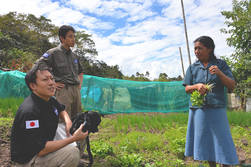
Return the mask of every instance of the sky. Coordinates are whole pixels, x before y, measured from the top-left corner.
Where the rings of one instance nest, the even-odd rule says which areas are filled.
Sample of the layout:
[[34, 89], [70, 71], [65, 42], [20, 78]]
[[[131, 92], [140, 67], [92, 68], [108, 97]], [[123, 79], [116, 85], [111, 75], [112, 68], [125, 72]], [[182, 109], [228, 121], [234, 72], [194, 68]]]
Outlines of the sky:
[[[183, 76], [179, 47], [181, 48], [185, 71], [189, 65], [188, 55], [181, 4], [181, 0], [6, 0], [0, 0], [0, 14], [6, 14], [13, 11], [25, 14], [33, 14], [37, 17], [42, 15], [51, 20], [53, 25], [60, 26], [64, 24], [73, 26], [77, 30], [84, 30], [86, 33], [91, 34], [96, 46], [98, 53], [97, 59], [105, 62], [109, 65], [119, 65], [121, 71], [124, 75], [131, 76], [137, 72], [145, 74], [148, 70], [151, 79], [158, 78], [160, 73], [165, 73], [170, 77]], [[221, 11], [232, 11], [232, 0], [183, 0], [186, 20], [187, 34], [189, 43], [189, 47], [192, 63], [197, 60], [193, 50], [193, 41], [198, 37], [204, 35], [212, 37], [216, 46], [215, 53], [218, 58], [222, 56], [229, 56], [233, 53], [234, 49], [227, 46], [226, 38], [230, 35], [221, 33], [219, 29], [226, 28], [225, 21], [225, 17], [221, 15]]]

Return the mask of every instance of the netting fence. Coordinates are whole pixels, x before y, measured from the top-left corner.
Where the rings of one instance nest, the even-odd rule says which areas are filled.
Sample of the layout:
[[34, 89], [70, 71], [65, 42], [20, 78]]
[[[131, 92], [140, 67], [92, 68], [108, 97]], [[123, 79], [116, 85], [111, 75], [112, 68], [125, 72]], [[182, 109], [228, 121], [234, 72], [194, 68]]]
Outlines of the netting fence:
[[[81, 90], [81, 99], [84, 110], [93, 110], [101, 112], [103, 114], [125, 113], [148, 112], [160, 112], [164, 113], [171, 112], [183, 112], [188, 111], [189, 94], [187, 95], [181, 81], [163, 82], [144, 82], [105, 78], [88, 75], [84, 75], [83, 84]], [[24, 81], [25, 73], [18, 71], [10, 71], [6, 72], [0, 71], [0, 98], [18, 97], [22, 97], [24, 98], [28, 96], [30, 92]]]

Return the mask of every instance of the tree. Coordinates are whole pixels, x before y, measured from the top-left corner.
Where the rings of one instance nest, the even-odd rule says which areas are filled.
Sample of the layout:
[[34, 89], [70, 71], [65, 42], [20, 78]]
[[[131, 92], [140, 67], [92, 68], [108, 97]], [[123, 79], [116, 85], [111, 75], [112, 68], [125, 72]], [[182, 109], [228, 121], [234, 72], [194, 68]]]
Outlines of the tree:
[[[25, 72], [30, 69], [35, 60], [42, 56], [47, 50], [56, 46], [59, 44], [58, 33], [59, 28], [51, 23], [51, 21], [43, 16], [37, 17], [31, 14], [18, 14], [15, 12], [11, 12], [5, 15], [0, 15], [0, 65], [14, 70], [19, 70]], [[91, 35], [87, 34], [83, 31], [76, 31], [76, 46], [73, 51], [80, 57], [87, 57], [87, 53], [89, 57], [94, 57], [98, 54], [95, 48], [95, 42], [91, 39]]]
[[149, 77], [150, 75], [150, 74], [147, 70], [145, 76], [145, 77]]
[[91, 39], [91, 35], [87, 34], [83, 31], [78, 31], [75, 33], [76, 39], [76, 48], [75, 52], [80, 56], [85, 56], [87, 54], [94, 56], [97, 56], [98, 54], [97, 50], [96, 50], [94, 41]]
[[158, 81], [166, 82], [170, 80], [168, 80], [168, 75], [165, 73], [160, 73], [159, 76]]
[[3, 42], [5, 50], [9, 48], [15, 48], [34, 53], [40, 56], [48, 49], [55, 46], [55, 43], [50, 42], [49, 39], [50, 38], [57, 35], [56, 30], [57, 32], [57, 27], [50, 23], [51, 21], [42, 16], [38, 18], [31, 14], [26, 15], [24, 14], [18, 14], [15, 12], [11, 12], [3, 16], [2, 14], [0, 17], [0, 31], [6, 38], [7, 36], [8, 41], [5, 41], [9, 44], [7, 47], [5, 42]]
[[241, 106], [244, 110], [247, 96], [251, 96], [250, 84], [251, 78], [251, 6], [250, 1], [246, 0], [241, 1], [233, 0], [233, 4], [232, 11], [221, 11], [222, 15], [226, 18], [225, 24], [227, 25], [228, 29], [221, 29], [222, 33], [230, 34], [230, 36], [227, 40], [227, 44], [235, 48], [235, 52], [230, 56], [231, 57], [226, 59], [232, 71], [237, 83], [235, 93], [240, 96], [241, 100]]
[[42, 16], [39, 18], [37, 18], [33, 15], [18, 14], [15, 12], [11, 12], [5, 15], [0, 15], [0, 43], [1, 41], [0, 50], [0, 58], [1, 66], [16, 70], [24, 71], [25, 72], [30, 69], [34, 61], [38, 58], [48, 49], [52, 47], [56, 46], [55, 43], [50, 43], [49, 38], [56, 35], [55, 33], [57, 28], [51, 24], [49, 20]]
[[81, 63], [84, 68], [84, 74], [92, 75], [97, 76], [108, 78], [115, 78], [122, 79], [123, 74], [120, 72], [119, 67], [118, 65], [112, 66], [108, 66], [105, 62], [96, 60], [86, 56], [82, 56], [81, 59]]

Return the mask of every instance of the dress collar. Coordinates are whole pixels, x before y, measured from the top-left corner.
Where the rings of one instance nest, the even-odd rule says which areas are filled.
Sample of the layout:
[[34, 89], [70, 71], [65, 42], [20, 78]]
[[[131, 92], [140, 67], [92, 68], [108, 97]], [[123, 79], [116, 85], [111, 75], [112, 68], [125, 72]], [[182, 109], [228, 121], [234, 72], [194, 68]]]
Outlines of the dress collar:
[[207, 67], [204, 67], [203, 63], [201, 61], [197, 60], [194, 64], [194, 65], [199, 66], [201, 67], [199, 68], [207, 69], [213, 65], [217, 64], [216, 63], [216, 59], [212, 59], [214, 60], [210, 60], [208, 63]]

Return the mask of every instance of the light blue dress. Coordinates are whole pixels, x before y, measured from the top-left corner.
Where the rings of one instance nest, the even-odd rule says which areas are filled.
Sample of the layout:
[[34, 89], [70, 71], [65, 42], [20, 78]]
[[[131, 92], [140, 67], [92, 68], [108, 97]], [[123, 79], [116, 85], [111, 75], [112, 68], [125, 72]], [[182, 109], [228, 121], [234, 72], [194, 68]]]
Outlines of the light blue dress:
[[200, 61], [197, 61], [189, 67], [186, 73], [184, 80], [184, 86], [189, 85], [193, 85], [199, 83], [205, 83], [203, 84], [212, 83], [215, 85], [211, 93], [206, 96], [205, 106], [201, 107], [192, 106], [190, 101], [190, 106], [188, 124], [186, 140], [185, 152], [185, 156], [193, 156], [194, 160], [200, 160], [213, 161], [221, 164], [234, 165], [239, 165], [238, 158], [234, 144], [232, 138], [228, 121], [226, 113], [226, 99], [224, 91], [224, 86], [219, 78], [215, 74], [211, 75], [208, 70], [211, 65], [217, 65], [220, 70], [226, 75], [232, 79], [234, 79], [229, 67], [227, 65], [225, 61], [219, 59], [211, 60], [206, 68]]

